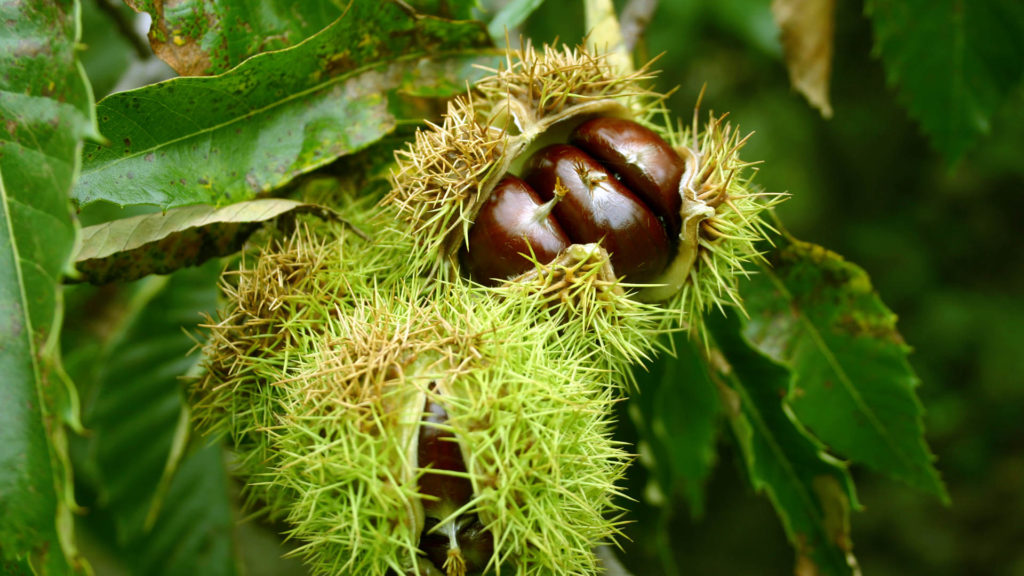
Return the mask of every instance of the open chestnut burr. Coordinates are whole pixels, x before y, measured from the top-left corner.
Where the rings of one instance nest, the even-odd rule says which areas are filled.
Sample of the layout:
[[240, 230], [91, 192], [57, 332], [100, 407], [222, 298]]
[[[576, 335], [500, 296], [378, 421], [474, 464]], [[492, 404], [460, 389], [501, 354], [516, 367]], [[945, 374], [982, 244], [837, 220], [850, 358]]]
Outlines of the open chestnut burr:
[[682, 225], [679, 185], [686, 163], [666, 141], [649, 129], [633, 121], [611, 117], [598, 117], [584, 122], [572, 131], [568, 144], [554, 144], [537, 151], [527, 160], [522, 179], [509, 175], [500, 181], [478, 214], [462, 252], [462, 260], [473, 280], [490, 285], [532, 270], [535, 262], [548, 263], [571, 244], [600, 243], [608, 252], [617, 276], [633, 283], [655, 283], [673, 257]]

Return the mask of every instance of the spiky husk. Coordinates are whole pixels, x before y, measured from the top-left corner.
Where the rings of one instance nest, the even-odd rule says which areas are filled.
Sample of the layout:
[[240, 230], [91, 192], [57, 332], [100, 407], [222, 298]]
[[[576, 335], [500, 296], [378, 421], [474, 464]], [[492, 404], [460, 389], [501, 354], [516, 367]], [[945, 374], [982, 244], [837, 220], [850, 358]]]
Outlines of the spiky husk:
[[418, 241], [411, 264], [423, 271], [446, 277], [456, 268], [454, 254], [464, 242], [477, 212], [493, 188], [525, 150], [550, 129], [567, 120], [595, 114], [633, 116], [632, 102], [651, 102], [652, 94], [642, 83], [651, 77], [645, 69], [626, 76], [619, 73], [603, 58], [579, 49], [556, 49], [547, 46], [542, 53], [529, 48], [510, 52], [506, 65], [475, 85], [471, 92], [452, 101], [442, 124], [417, 132], [415, 144], [396, 154], [395, 188], [385, 201], [397, 207]]
[[[669, 141], [685, 159], [687, 166], [680, 192], [683, 196], [684, 232], [680, 235], [678, 256], [657, 285], [627, 287], [638, 299], [661, 303], [676, 327], [699, 327], [701, 314], [708, 308], [739, 304], [736, 285], [748, 262], [759, 257], [755, 244], [768, 236], [763, 214], [783, 196], [755, 190], [750, 183], [752, 164], [743, 162], [737, 154], [746, 139], [722, 119], [712, 116], [701, 131], [695, 113], [692, 127], [675, 127], [663, 105], [664, 97], [645, 86], [652, 75], [647, 66], [632, 74], [623, 75], [602, 56], [579, 50], [545, 48], [541, 53], [530, 48], [510, 52], [506, 65], [476, 85], [472, 91], [451, 103], [443, 123], [419, 132], [413, 146], [398, 153], [393, 190], [385, 201], [397, 207], [417, 240], [411, 260], [415, 269], [448, 279], [458, 267], [454, 254], [467, 241], [469, 228], [497, 182], [538, 147], [563, 137], [577, 124], [596, 115], [625, 117], [649, 127]], [[558, 263], [540, 264], [534, 277], [556, 276]]]
[[[726, 117], [710, 113], [703, 128], [698, 124], [698, 109], [694, 110], [692, 126], [663, 133], [688, 162], [680, 190], [683, 195], [684, 226], [675, 270], [666, 273], [666, 285], [641, 289], [638, 297], [650, 301], [664, 301], [663, 306], [678, 313], [678, 322], [700, 337], [704, 337], [702, 317], [711, 308], [722, 310], [727, 306], [743, 307], [738, 290], [739, 280], [748, 274], [751, 263], [762, 258], [758, 245], [768, 240], [774, 231], [766, 219], [768, 212], [786, 198], [785, 194], [764, 191], [752, 183], [757, 163], [743, 161], [738, 154], [749, 137], [726, 121]], [[685, 267], [677, 265], [683, 261], [689, 262]]]
[[629, 461], [625, 450], [611, 439], [613, 404], [620, 395], [619, 355], [593, 348], [593, 336], [560, 332], [541, 319], [559, 308], [550, 306], [551, 290], [508, 290], [501, 298], [462, 281], [446, 283], [394, 273], [407, 252], [368, 242], [343, 225], [325, 225], [316, 231], [304, 226], [244, 260], [240, 270], [225, 277], [226, 303], [218, 322], [209, 321], [204, 375], [192, 386], [195, 415], [203, 431], [228, 433], [237, 451], [240, 473], [247, 477], [249, 504], [291, 524], [291, 533], [315, 574], [427, 574], [417, 547], [424, 516], [417, 491], [416, 442], [427, 394], [448, 411], [449, 425], [460, 443], [475, 496], [465, 510], [477, 513], [495, 537], [494, 573], [523, 575], [596, 573], [592, 547], [616, 535], [616, 485]]

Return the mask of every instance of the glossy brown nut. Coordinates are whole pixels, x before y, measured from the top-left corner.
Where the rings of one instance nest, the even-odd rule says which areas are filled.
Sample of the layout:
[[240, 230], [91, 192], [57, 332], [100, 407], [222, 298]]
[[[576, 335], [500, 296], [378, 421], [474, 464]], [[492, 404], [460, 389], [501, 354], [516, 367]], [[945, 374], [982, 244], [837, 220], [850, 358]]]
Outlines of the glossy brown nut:
[[444, 407], [428, 398], [425, 407], [425, 414], [419, 432], [417, 455], [419, 467], [424, 470], [418, 481], [419, 494], [426, 496], [422, 501], [426, 516], [439, 520], [445, 519], [472, 499], [473, 493], [471, 482], [467, 478], [434, 472], [439, 470], [444, 471], [465, 472], [466, 469], [459, 445], [454, 436], [448, 431], [438, 427], [446, 422], [448, 417]]
[[574, 243], [600, 242], [609, 253], [617, 276], [631, 282], [651, 282], [664, 270], [669, 258], [669, 242], [664, 228], [652, 211], [635, 195], [598, 162], [578, 148], [563, 144], [556, 144], [540, 150], [529, 160], [525, 179], [545, 201], [554, 196], [556, 182], [561, 182], [568, 192], [554, 207], [554, 215]]
[[469, 234], [467, 246], [463, 248], [462, 259], [473, 278], [482, 283], [491, 284], [498, 280], [514, 277], [533, 268], [534, 264], [523, 255], [532, 253], [539, 262], [549, 262], [571, 244], [569, 238], [550, 213], [542, 216], [538, 212], [543, 202], [536, 192], [522, 180], [513, 176], [506, 176], [499, 183], [481, 209]]
[[635, 122], [618, 118], [602, 117], [587, 121], [576, 128], [570, 138], [571, 143], [585, 151], [614, 173], [668, 224], [671, 239], [677, 238], [681, 228], [681, 199], [678, 188], [685, 166], [683, 159], [666, 141], [653, 131]]
[[[492, 535], [483, 525], [475, 513], [461, 517], [457, 520], [456, 537], [464, 561], [467, 574], [475, 574], [482, 573], [489, 563], [494, 553], [494, 540]], [[436, 521], [428, 520], [421, 538], [419, 546], [435, 566], [441, 571], [448, 558], [448, 552], [451, 543], [448, 535], [439, 530], [428, 532], [436, 525]]]

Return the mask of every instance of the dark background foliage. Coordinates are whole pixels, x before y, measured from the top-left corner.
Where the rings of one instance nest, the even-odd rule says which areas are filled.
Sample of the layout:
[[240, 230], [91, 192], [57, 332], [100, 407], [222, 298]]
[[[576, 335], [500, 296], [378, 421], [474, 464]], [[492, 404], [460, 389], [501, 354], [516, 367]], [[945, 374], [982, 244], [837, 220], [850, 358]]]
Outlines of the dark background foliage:
[[[917, 391], [925, 406], [928, 437], [954, 504], [948, 508], [893, 481], [854, 468], [863, 511], [852, 516], [854, 548], [865, 575], [943, 574], [1024, 575], [1024, 457], [1024, 434], [1020, 434], [1024, 389], [1024, 253], [1016, 247], [1024, 200], [1024, 165], [1019, 155], [1024, 142], [1024, 93], [1018, 85], [991, 120], [991, 134], [976, 141], [958, 161], [944, 159], [901, 103], [897, 89], [886, 82], [885, 68], [873, 51], [874, 33], [863, 3], [838, 2], [831, 97], [835, 116], [826, 121], [790, 87], [768, 2], [754, 0], [724, 0], [720, 2], [662, 1], [647, 32], [645, 48], [650, 55], [659, 55], [661, 89], [681, 87], [671, 100], [674, 111], [690, 110], [702, 85], [707, 84], [704, 106], [729, 113], [733, 121], [754, 132], [744, 157], [764, 161], [756, 180], [767, 189], [789, 191], [793, 197], [779, 209], [780, 218], [795, 236], [822, 244], [866, 268], [882, 298], [899, 317], [899, 329], [915, 350], [909, 359], [924, 383]], [[683, 506], [670, 521], [672, 558], [680, 574], [789, 574], [793, 556], [766, 500], [753, 495], [739, 474], [735, 453], [726, 445], [709, 487], [704, 518], [693, 523]], [[547, 3], [529, 20], [528, 29], [537, 39], [572, 38], [583, 28], [567, 30], [566, 22], [579, 22], [581, 13], [567, 14], [562, 3]], [[654, 574], [670, 566], [642, 523], [633, 529], [630, 551], [645, 550]]]

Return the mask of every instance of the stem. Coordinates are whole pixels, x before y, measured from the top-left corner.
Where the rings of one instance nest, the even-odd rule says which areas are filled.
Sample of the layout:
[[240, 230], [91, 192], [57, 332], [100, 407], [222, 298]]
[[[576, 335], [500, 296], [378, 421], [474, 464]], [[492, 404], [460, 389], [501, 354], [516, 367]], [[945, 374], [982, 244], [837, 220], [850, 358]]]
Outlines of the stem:
[[629, 0], [622, 12], [620, 19], [620, 24], [623, 44], [627, 51], [633, 51], [640, 37], [642, 37], [658, 5], [658, 0]]
[[554, 195], [552, 199], [546, 202], [537, 209], [533, 218], [535, 222], [540, 223], [549, 216], [553, 209], [564, 196], [568, 193], [568, 189], [562, 184], [561, 180], [556, 178], [556, 182], [554, 191]]
[[630, 52], [625, 45], [622, 32], [617, 18], [612, 0], [585, 0], [585, 6], [587, 37], [587, 44], [595, 53], [608, 53], [607, 61], [625, 75], [635, 71]]

